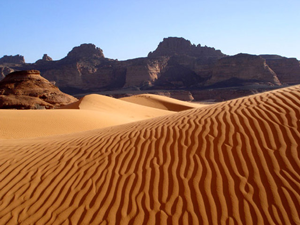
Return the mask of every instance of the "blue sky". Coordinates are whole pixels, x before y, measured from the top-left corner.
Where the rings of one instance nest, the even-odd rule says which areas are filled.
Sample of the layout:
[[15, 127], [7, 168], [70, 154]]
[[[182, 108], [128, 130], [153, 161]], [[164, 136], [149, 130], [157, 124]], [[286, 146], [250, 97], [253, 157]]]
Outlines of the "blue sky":
[[232, 55], [240, 53], [259, 54], [277, 54], [288, 57], [297, 57], [300, 61], [300, 47], [299, 43], [300, 33], [300, 0], [253, 0], [249, 1], [235, 0], [154, 0], [150, 1], [138, 0], [84, 0], [11, 0], [7, 1], [1, 0], [0, 5], [1, 10], [0, 19], [1, 36], [0, 41], [0, 56], [22, 54], [27, 62], [34, 62], [42, 57], [45, 52], [55, 60], [65, 57], [72, 48], [83, 43], [92, 43], [101, 48], [106, 57], [121, 60], [147, 56], [148, 52], [155, 50], [158, 44], [166, 37], [183, 37], [195, 44], [205, 45], [219, 49], [225, 54]]

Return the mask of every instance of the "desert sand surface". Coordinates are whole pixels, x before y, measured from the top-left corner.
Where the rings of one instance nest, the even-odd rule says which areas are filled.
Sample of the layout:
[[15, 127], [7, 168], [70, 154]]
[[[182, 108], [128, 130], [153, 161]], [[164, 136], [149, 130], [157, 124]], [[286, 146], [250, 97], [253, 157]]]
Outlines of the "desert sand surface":
[[300, 85], [286, 88], [198, 108], [125, 124], [81, 132], [36, 138], [0, 140], [0, 220], [2, 224], [300, 224], [300, 160], [299, 156], [300, 130]]
[[182, 101], [165, 96], [156, 95], [152, 94], [142, 94], [138, 95], [134, 95], [134, 96], [120, 98], [121, 100], [138, 104], [155, 108], [166, 110], [175, 111], [177, 112], [190, 109], [197, 108], [208, 105], [209, 104], [202, 103], [200, 104]]
[[115, 99], [110, 97], [92, 94], [84, 97], [77, 102], [71, 104], [58, 110], [0, 110], [0, 139], [14, 139], [40, 137], [46, 136], [66, 134], [112, 126], [151, 118], [164, 115], [172, 114], [174, 112], [147, 107]]

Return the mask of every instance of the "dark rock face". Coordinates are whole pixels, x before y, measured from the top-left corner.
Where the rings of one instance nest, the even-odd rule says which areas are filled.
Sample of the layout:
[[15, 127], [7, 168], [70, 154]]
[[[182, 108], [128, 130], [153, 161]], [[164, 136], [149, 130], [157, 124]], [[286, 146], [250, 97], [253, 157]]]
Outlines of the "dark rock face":
[[200, 83], [204, 80], [203, 79], [202, 77], [197, 75], [197, 73], [193, 70], [187, 67], [183, 66], [179, 64], [169, 64], [164, 70], [159, 78], [155, 81], [154, 86], [157, 88], [165, 89], [167, 86], [167, 89], [171, 89], [186, 88], [193, 86], [195, 84]]
[[219, 60], [214, 67], [212, 73], [212, 77], [207, 81], [206, 85], [221, 85], [221, 82], [225, 82], [224, 83], [225, 88], [231, 81], [231, 86], [236, 86], [243, 85], [243, 83], [263, 83], [271, 85], [281, 85], [281, 84], [275, 72], [266, 64], [266, 60], [259, 56], [246, 54], [239, 54], [237, 55], [223, 58]]
[[[274, 55], [265, 55], [259, 56], [244, 54], [240, 54], [233, 56], [227, 56], [220, 51], [209, 47], [198, 45], [194, 45], [189, 41], [182, 38], [178, 38], [171, 37], [165, 39], [160, 43], [155, 51], [149, 53], [148, 57], [121, 61], [105, 58], [102, 49], [98, 48], [92, 44], [83, 44], [72, 49], [65, 58], [55, 61], [45, 54], [43, 58], [32, 64], [20, 63], [25, 62], [23, 56], [23, 60], [15, 60], [19, 63], [0, 63], [0, 79], [12, 71], [35, 69], [41, 71], [44, 78], [54, 83], [62, 90], [70, 94], [84, 94], [88, 93], [122, 89], [129, 90], [134, 90], [153, 91], [157, 90], [182, 91], [191, 91], [198, 96], [195, 91], [220, 88], [253, 86], [267, 86], [271, 88], [285, 84], [295, 84], [300, 83], [300, 70], [299, 61]], [[207, 92], [216, 95], [220, 95], [220, 98], [214, 97], [216, 99], [226, 99], [222, 97], [226, 91], [229, 93], [229, 89], [216, 92]], [[237, 92], [240, 97], [244, 93], [251, 93], [244, 90]], [[6, 57], [5, 62], [13, 62]], [[233, 93], [227, 96], [237, 96]]]
[[45, 78], [51, 81], [55, 81], [57, 86], [58, 86], [63, 90], [73, 93], [72, 90], [82, 92], [90, 92], [99, 90], [104, 89], [108, 89], [121, 88], [124, 86], [126, 74], [126, 68], [121, 67], [117, 62], [106, 59], [101, 59], [97, 60], [91, 59], [81, 59], [73, 61], [64, 61], [52, 62], [55, 64], [49, 68], [44, 67], [44, 70], [41, 69]]
[[298, 84], [300, 83], [300, 62], [295, 58], [288, 58], [275, 55], [261, 55], [262, 58], [266, 59], [266, 62], [269, 66], [277, 75], [282, 84], [287, 84], [291, 85]]
[[12, 56], [8, 56], [6, 55], [1, 58], [0, 59], [0, 64], [8, 63], [13, 64], [24, 64], [25, 62], [24, 56], [18, 55]]
[[40, 75], [40, 71], [36, 70], [26, 70], [24, 71], [18, 71], [8, 74], [4, 79], [0, 81], [0, 108], [4, 108], [29, 109], [35, 109], [43, 107], [48, 108], [52, 108], [60, 106], [69, 104], [78, 100], [71, 96], [61, 92], [56, 86], [41, 76]]
[[206, 47], [202, 47], [200, 44], [196, 46], [191, 44], [191, 42], [183, 38], [170, 37], [164, 39], [158, 46], [156, 50], [148, 54], [148, 58], [151, 59], [156, 58], [156, 59], [164, 57], [168, 59], [164, 66], [162, 67], [159, 75], [157, 80], [152, 84], [156, 88], [168, 89], [184, 88], [188, 88], [194, 85], [202, 83], [211, 77], [212, 69], [217, 60], [226, 56], [219, 50], [215, 50], [214, 48]]

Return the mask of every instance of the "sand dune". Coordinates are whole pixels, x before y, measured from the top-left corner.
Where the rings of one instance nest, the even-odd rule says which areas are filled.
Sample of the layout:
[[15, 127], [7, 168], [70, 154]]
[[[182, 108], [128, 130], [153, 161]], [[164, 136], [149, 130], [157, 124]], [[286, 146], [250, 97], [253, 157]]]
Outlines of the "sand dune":
[[91, 131], [36, 139], [8, 140], [0, 141], [0, 221], [4, 224], [228, 224], [300, 224], [300, 160], [299, 156], [300, 130], [300, 85], [283, 89], [155, 118]]
[[108, 97], [99, 95], [87, 95], [79, 101], [65, 107], [59, 110], [0, 110], [0, 139], [10, 139], [27, 138], [66, 134], [71, 133], [95, 129], [128, 123], [164, 115], [168, 115], [172, 113], [167, 111], [138, 105], [131, 103]]
[[141, 95], [136, 95], [128, 97], [120, 98], [121, 100], [138, 104], [155, 108], [174, 111], [179, 112], [179, 111], [188, 110], [190, 109], [202, 107], [207, 105], [209, 104], [199, 104], [181, 101], [179, 100], [164, 96], [157, 95], [151, 94], [139, 94]]

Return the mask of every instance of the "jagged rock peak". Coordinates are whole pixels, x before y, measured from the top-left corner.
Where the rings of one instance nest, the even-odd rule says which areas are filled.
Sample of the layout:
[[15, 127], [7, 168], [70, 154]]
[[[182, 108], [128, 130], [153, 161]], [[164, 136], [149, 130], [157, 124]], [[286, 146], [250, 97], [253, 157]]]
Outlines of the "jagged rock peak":
[[10, 63], [19, 64], [23, 64], [25, 63], [25, 59], [24, 56], [17, 54], [19, 55], [12, 56], [11, 54], [10, 56], [6, 55], [5, 55], [1, 58], [0, 59], [0, 63]]
[[44, 54], [42, 58], [43, 61], [53, 61], [53, 59], [51, 57], [46, 54]]
[[215, 50], [214, 48], [208, 47], [207, 46], [203, 47], [199, 44], [197, 46], [191, 43], [190, 41], [183, 38], [173, 37], [167, 37], [169, 38], [164, 38], [162, 42], [160, 42], [156, 50], [148, 54], [148, 57], [168, 56], [177, 55], [185, 55], [197, 57], [212, 57], [221, 58], [225, 56], [220, 50]]
[[103, 50], [97, 47], [93, 44], [82, 44], [79, 46], [75, 47], [68, 53], [67, 58], [71, 58], [71, 59], [75, 58], [76, 59], [89, 57], [89, 58], [93, 57], [98, 58], [104, 58]]

